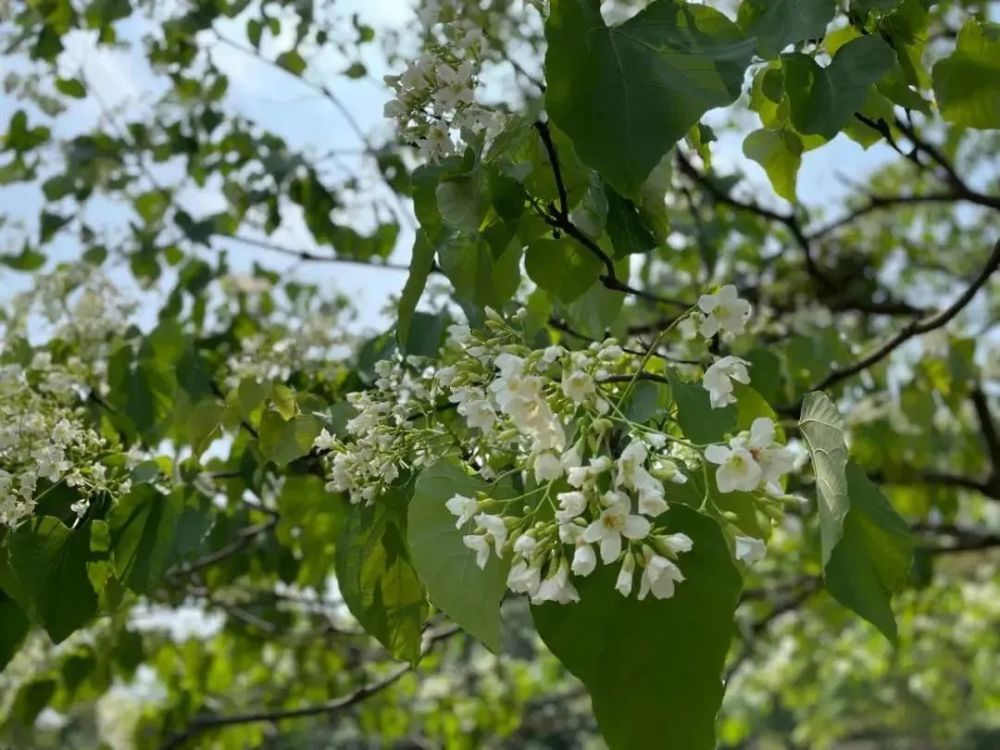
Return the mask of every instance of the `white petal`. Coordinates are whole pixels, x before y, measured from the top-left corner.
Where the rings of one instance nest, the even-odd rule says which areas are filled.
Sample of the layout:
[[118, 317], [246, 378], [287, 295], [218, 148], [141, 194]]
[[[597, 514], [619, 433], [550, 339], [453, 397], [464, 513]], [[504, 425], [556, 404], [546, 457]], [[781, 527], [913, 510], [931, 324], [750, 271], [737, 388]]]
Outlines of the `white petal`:
[[630, 539], [635, 540], [643, 539], [648, 536], [651, 529], [651, 524], [649, 520], [639, 515], [628, 515], [621, 534]]
[[606, 537], [601, 541], [600, 548], [602, 561], [607, 565], [615, 561], [621, 552], [622, 545], [621, 542], [621, 537], [618, 533]]
[[716, 464], [725, 464], [730, 457], [731, 451], [728, 447], [721, 445], [710, 445], [705, 450], [705, 458], [710, 462]]

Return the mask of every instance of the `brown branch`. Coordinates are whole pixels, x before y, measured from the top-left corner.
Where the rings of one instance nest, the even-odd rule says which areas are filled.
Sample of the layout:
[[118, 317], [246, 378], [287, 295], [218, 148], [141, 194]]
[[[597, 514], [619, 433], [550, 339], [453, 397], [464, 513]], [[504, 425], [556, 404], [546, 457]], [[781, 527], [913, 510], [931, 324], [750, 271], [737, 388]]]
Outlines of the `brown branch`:
[[990, 464], [990, 478], [986, 481], [991, 487], [996, 496], [1000, 499], [1000, 437], [985, 393], [980, 386], [976, 386], [969, 395], [980, 426], [981, 434], [985, 445]]
[[943, 327], [959, 314], [985, 284], [1000, 265], [1000, 241], [997, 241], [991, 254], [983, 268], [962, 294], [947, 308], [934, 315], [921, 319], [916, 319], [871, 353], [849, 366], [831, 371], [823, 380], [809, 390], [824, 390], [859, 373], [884, 359], [904, 343], [914, 337]]
[[802, 251], [807, 272], [824, 288], [834, 288], [837, 286], [818, 265], [813, 257], [811, 244], [795, 213], [784, 214], [767, 208], [752, 201], [741, 201], [731, 196], [707, 176], [700, 173], [691, 163], [679, 148], [676, 152], [677, 161], [682, 172], [707, 192], [716, 203], [726, 205], [732, 208], [756, 215], [769, 221], [779, 223], [785, 226]]
[[952, 192], [940, 192], [921, 195], [903, 196], [890, 196], [870, 195], [866, 203], [843, 216], [811, 232], [807, 236], [810, 241], [819, 239], [869, 214], [902, 206], [930, 203], [947, 203], [967, 200], [961, 194]]
[[240, 529], [232, 541], [215, 551], [190, 562], [180, 564], [168, 571], [164, 576], [169, 580], [176, 581], [179, 577], [189, 576], [194, 573], [219, 563], [241, 552], [255, 537], [267, 533], [277, 525], [279, 517], [276, 512], [254, 506], [268, 515], [268, 519], [258, 524]]
[[[322, 703], [308, 705], [296, 708], [265, 710], [240, 714], [198, 717], [191, 721], [186, 729], [172, 736], [161, 746], [161, 750], [173, 750], [181, 747], [193, 739], [210, 730], [232, 726], [267, 722], [271, 723], [285, 720], [326, 714], [330, 717], [364, 701], [388, 688], [413, 669], [413, 665], [408, 664], [399, 666], [393, 671], [378, 679], [363, 685], [347, 695]], [[421, 656], [426, 655], [436, 644], [449, 638], [461, 630], [456, 627], [450, 627], [444, 630], [426, 636], [421, 651]]]
[[912, 142], [915, 152], [922, 152], [944, 172], [945, 179], [964, 200], [1000, 211], [1000, 197], [981, 193], [971, 188], [961, 177], [951, 163], [938, 148], [918, 134], [913, 126], [897, 116], [895, 126]]
[[604, 286], [609, 290], [622, 292], [650, 302], [688, 308], [692, 306], [690, 302], [660, 296], [631, 286], [619, 278], [612, 259], [600, 246], [573, 223], [569, 214], [569, 201], [556, 148], [547, 123], [542, 121], [536, 121], [533, 126], [539, 134], [545, 148], [555, 181], [558, 195], [558, 206], [550, 204], [544, 217], [547, 223], [574, 239], [601, 262], [605, 269], [600, 279]]
[[[386, 262], [373, 262], [356, 258], [319, 254], [309, 250], [303, 250], [287, 247], [271, 241], [240, 235], [221, 233], [216, 233], [216, 237], [232, 240], [264, 250], [281, 253], [301, 261], [349, 264], [365, 266], [369, 268], [399, 271], [409, 271], [409, 266], [405, 264]], [[438, 270], [432, 267], [432, 271]]]

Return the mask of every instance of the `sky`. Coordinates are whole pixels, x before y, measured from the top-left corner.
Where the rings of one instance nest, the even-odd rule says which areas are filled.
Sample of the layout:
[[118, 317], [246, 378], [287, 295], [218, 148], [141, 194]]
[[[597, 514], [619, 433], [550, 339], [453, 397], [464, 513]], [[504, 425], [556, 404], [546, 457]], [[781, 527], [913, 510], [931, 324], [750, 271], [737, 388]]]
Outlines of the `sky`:
[[[291, 147], [308, 154], [324, 154], [332, 149], [356, 151], [363, 145], [338, 109], [305, 84], [225, 43], [212, 41], [212, 59], [230, 78], [227, 107], [285, 138]], [[358, 325], [375, 330], [391, 324], [384, 311], [390, 298], [401, 290], [407, 275], [403, 271], [338, 264], [303, 264], [280, 254], [252, 249], [236, 242], [217, 240], [216, 249], [228, 249], [233, 270], [249, 270], [255, 262], [350, 295], [359, 311]], [[90, 34], [74, 32], [59, 62], [68, 74], [80, 68], [103, 107], [131, 120], [148, 109], [162, 85], [143, 62], [141, 47], [129, 51], [98, 48]], [[889, 148], [878, 144], [867, 151], [841, 135], [835, 141], [805, 155], [799, 177], [800, 200], [809, 207], [833, 212], [848, 190], [845, 182], [864, 183], [865, 176], [894, 155]], [[381, 115], [388, 91], [377, 82], [387, 72], [376, 45], [363, 58], [372, 75], [356, 82], [335, 74], [349, 63], [332, 50], [321, 53], [306, 75], [311, 81], [328, 85], [372, 141], [378, 143], [391, 136], [391, 126]], [[720, 133], [720, 140], [714, 146], [714, 167], [722, 174], [738, 168], [747, 174], [750, 194], [758, 201], [787, 208], [774, 194], [762, 169], [741, 154], [742, 133]], [[413, 3], [402, 0], [338, 0], [337, 11], [347, 16], [353, 12], [378, 31], [390, 29], [404, 30], [413, 26]], [[0, 207], [23, 220], [31, 237], [44, 200], [37, 184], [0, 187]], [[69, 136], [90, 128], [101, 115], [101, 106], [88, 99], [71, 105], [55, 122], [54, 136]], [[290, 221], [271, 238], [284, 246], [307, 249], [312, 246], [302, 221]], [[222, 196], [204, 191], [181, 196], [180, 201], [194, 216], [220, 209]], [[104, 200], [90, 215], [91, 222], [121, 224], [127, 217], [126, 209]], [[30, 283], [26, 276], [1, 269], [0, 301]], [[219, 35], [244, 43], [244, 18], [217, 24]], [[0, 226], [0, 252], [19, 252], [22, 233]], [[412, 229], [405, 225], [391, 260], [407, 263], [412, 242]], [[81, 250], [65, 237], [55, 243], [51, 262], [78, 257]], [[14, 111], [25, 103], [6, 95], [0, 102], [0, 122], [6, 123]], [[148, 28], [130, 19], [121, 31], [124, 38], [139, 40]], [[721, 124], [730, 118], [726, 109], [709, 113], [707, 122]], [[288, 39], [266, 40], [263, 52], [279, 51]], [[151, 321], [155, 316], [157, 292], [143, 313]], [[123, 287], [135, 287], [123, 270], [114, 277]], [[5, 68], [22, 70], [24, 60], [5, 59]], [[757, 126], [747, 117], [747, 129]], [[344, 156], [348, 163], [360, 157]], [[489, 96], [505, 93], [494, 89]]]

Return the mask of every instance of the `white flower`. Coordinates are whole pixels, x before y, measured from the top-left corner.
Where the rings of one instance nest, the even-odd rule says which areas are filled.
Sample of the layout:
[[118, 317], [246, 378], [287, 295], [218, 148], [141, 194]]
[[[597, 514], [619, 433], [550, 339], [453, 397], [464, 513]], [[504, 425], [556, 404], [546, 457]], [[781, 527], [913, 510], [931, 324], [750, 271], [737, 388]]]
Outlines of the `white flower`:
[[554, 601], [562, 604], [579, 601], [579, 595], [569, 578], [569, 566], [564, 557], [560, 562], [555, 571], [541, 583], [536, 594], [531, 601], [536, 604], [546, 601]]
[[537, 547], [537, 540], [529, 534], [526, 533], [519, 536], [513, 545], [513, 549], [514, 553], [526, 558], [531, 556], [531, 555]]
[[795, 454], [787, 448], [776, 443], [775, 438], [775, 426], [771, 418], [761, 417], [754, 420], [751, 426], [749, 440], [747, 446], [761, 468], [762, 474], [762, 481], [767, 484], [776, 484], [780, 478], [795, 468]]
[[574, 574], [583, 577], [590, 575], [596, 567], [597, 559], [593, 547], [589, 544], [583, 544], [577, 545], [574, 555], [571, 568]]
[[534, 597], [541, 583], [541, 571], [539, 567], [530, 565], [525, 560], [520, 560], [511, 567], [507, 579], [507, 585], [510, 590], [516, 593], [524, 593]]
[[501, 549], [507, 537], [507, 529], [503, 518], [499, 516], [481, 513], [474, 518], [477, 525], [485, 530], [487, 536], [493, 538], [495, 552], [498, 557], [501, 555]]
[[335, 444], [336, 440], [328, 431], [326, 428], [323, 428], [318, 436], [314, 440], [314, 447], [320, 450], [331, 450]]
[[484, 569], [489, 559], [489, 543], [484, 535], [467, 535], [463, 536], [463, 543], [470, 549], [476, 552], [476, 563], [479, 568]]
[[446, 157], [453, 152], [455, 147], [451, 137], [449, 125], [439, 121], [431, 124], [427, 129], [425, 136], [417, 140], [417, 145], [422, 156], [430, 161], [434, 161], [442, 157]]
[[605, 564], [613, 562], [621, 554], [622, 536], [632, 540], [644, 539], [650, 532], [651, 524], [645, 517], [630, 514], [630, 505], [627, 497], [623, 497], [602, 511], [601, 515], [586, 528], [582, 539], [589, 543], [600, 542], [601, 558]]
[[547, 452], [537, 455], [533, 463], [533, 468], [536, 479], [540, 482], [551, 482], [561, 477], [563, 472], [563, 468], [559, 458], [552, 453]]
[[497, 423], [497, 415], [491, 403], [487, 400], [483, 391], [477, 388], [464, 388], [456, 390], [448, 399], [458, 402], [457, 412], [465, 418], [469, 427], [479, 429], [484, 432], [488, 432]]
[[446, 507], [453, 515], [457, 516], [456, 528], [459, 528], [471, 520], [478, 510], [478, 503], [475, 499], [457, 494], [446, 502]]
[[744, 536], [735, 536], [735, 555], [737, 559], [748, 564], [752, 564], [757, 561], [763, 559], [766, 553], [766, 544], [761, 540], [756, 538]]
[[698, 306], [707, 315], [701, 324], [701, 334], [707, 338], [711, 338], [721, 331], [737, 334], [743, 333], [747, 321], [751, 313], [751, 307], [748, 302], [739, 298], [735, 285], [724, 285], [717, 294], [703, 295], [699, 298]]
[[690, 551], [693, 547], [693, 540], [685, 534], [681, 533], [661, 535], [656, 537], [656, 541], [662, 545], [669, 554], [676, 555]]
[[587, 499], [583, 492], [577, 491], [557, 493], [557, 499], [559, 500], [560, 508], [555, 515], [557, 521], [564, 524], [583, 513], [587, 505]]
[[705, 451], [705, 457], [709, 462], [720, 465], [715, 476], [720, 493], [726, 493], [734, 490], [748, 492], [755, 490], [759, 485], [762, 475], [761, 469], [748, 449], [741, 447], [730, 447], [719, 445], [710, 445]]
[[750, 364], [742, 359], [732, 356], [726, 356], [717, 360], [707, 368], [703, 378], [703, 387], [709, 392], [712, 408], [720, 408], [736, 401], [733, 391], [734, 387], [732, 381], [747, 384], [750, 380], [747, 368]]
[[542, 360], [549, 365], [554, 362], [566, 353], [566, 351], [562, 346], [556, 345], [552, 345], [543, 350]]
[[640, 588], [638, 597], [641, 601], [651, 592], [656, 599], [666, 599], [672, 597], [675, 591], [675, 583], [686, 580], [677, 565], [665, 557], [656, 554], [647, 547], [643, 549], [645, 558], [644, 567], [640, 582]]
[[577, 404], [581, 404], [585, 401], [587, 397], [595, 392], [595, 385], [593, 380], [590, 375], [581, 370], [574, 370], [563, 374], [561, 387], [563, 393]]
[[451, 366], [441, 368], [435, 373], [434, 378], [437, 383], [443, 387], [449, 387], [453, 381], [457, 373], [456, 367]]
[[568, 472], [572, 469], [580, 467], [582, 463], [583, 438], [572, 447], [561, 455], [560, 462], [564, 470]]
[[626, 554], [616, 581], [615, 588], [622, 596], [628, 597], [631, 593], [633, 585], [633, 573], [635, 565], [635, 561], [632, 554]]

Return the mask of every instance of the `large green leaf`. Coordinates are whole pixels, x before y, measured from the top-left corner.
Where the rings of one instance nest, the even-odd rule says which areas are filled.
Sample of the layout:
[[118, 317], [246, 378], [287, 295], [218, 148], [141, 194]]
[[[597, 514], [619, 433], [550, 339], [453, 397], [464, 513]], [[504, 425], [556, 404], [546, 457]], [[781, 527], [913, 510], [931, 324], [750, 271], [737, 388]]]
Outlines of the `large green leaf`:
[[932, 74], [934, 90], [943, 118], [958, 125], [983, 129], [1000, 127], [1000, 24], [970, 18], [964, 25], [959, 34], [956, 48], [952, 55], [940, 61], [934, 66]]
[[811, 39], [822, 39], [825, 35], [827, 25], [833, 19], [836, 8], [835, 0], [744, 0], [739, 9], [738, 22], [748, 36], [756, 37], [758, 53], [765, 58], [774, 58], [788, 45]]
[[[631, 254], [647, 252], [656, 246], [657, 242], [650, 229], [646, 224], [638, 206], [630, 200], [619, 195], [608, 186], [605, 191], [608, 207], [606, 230], [615, 251], [615, 258], [624, 258]], [[643, 200], [648, 193], [649, 179], [643, 185], [642, 194]], [[653, 197], [654, 206], [656, 200], [663, 201], [663, 193]]]
[[679, 379], [671, 370], [668, 374], [673, 400], [677, 408], [677, 420], [686, 436], [694, 442], [704, 444], [722, 441], [724, 435], [736, 428], [737, 412], [736, 406], [731, 404], [719, 409], [712, 408], [708, 392], [699, 384], [688, 383]]
[[414, 566], [428, 592], [431, 602], [445, 612], [460, 626], [495, 652], [499, 651], [501, 634], [500, 607], [506, 588], [507, 565], [495, 556], [491, 556], [485, 568], [481, 570], [476, 563], [476, 554], [463, 544], [462, 537], [468, 531], [456, 528], [456, 518], [446, 507], [446, 502], [457, 493], [471, 498], [478, 491], [490, 490], [489, 484], [467, 473], [456, 463], [440, 462], [420, 472], [408, 513], [408, 540]]
[[595, 169], [623, 195], [636, 199], [642, 184], [661, 158], [709, 109], [730, 104], [738, 96], [755, 44], [721, 13], [705, 6], [659, 0], [621, 25], [608, 27], [602, 19], [599, 0], [552, 0], [546, 27], [548, 46], [545, 63], [547, 84], [546, 106], [555, 123], [570, 137], [581, 160]]
[[801, 161], [803, 146], [801, 139], [791, 130], [785, 128], [780, 130], [762, 129], [750, 133], [743, 142], [744, 154], [761, 165], [767, 174], [776, 194], [793, 203], [796, 199], [796, 180]]
[[687, 534], [695, 544], [678, 562], [687, 580], [679, 584], [675, 596], [668, 600], [624, 598], [614, 588], [617, 566], [603, 566], [585, 579], [574, 578], [581, 600], [573, 604], [548, 603], [532, 608], [535, 624], [544, 642], [572, 673], [582, 680], [591, 695], [594, 713], [602, 734], [611, 750], [661, 750], [666, 747], [687, 750], [707, 750], [715, 747], [714, 724], [724, 691], [720, 678], [733, 629], [733, 615], [741, 590], [741, 582], [718, 524], [683, 504], [674, 504], [664, 517], [671, 530]]
[[17, 652], [30, 628], [30, 622], [21, 607], [4, 593], [0, 590], [0, 671], [3, 670]]
[[312, 414], [293, 415], [290, 419], [286, 419], [276, 411], [268, 409], [263, 416], [259, 432], [259, 445], [264, 456], [279, 466], [284, 466], [309, 452], [315, 438], [322, 430], [322, 422]]
[[891, 606], [891, 595], [906, 586], [913, 555], [914, 542], [907, 526], [878, 488], [855, 463], [849, 461], [846, 473], [847, 488], [850, 499], [850, 508], [844, 520], [842, 537], [834, 549], [824, 572], [825, 587], [838, 601], [872, 623], [893, 643], [897, 643], [897, 629]]
[[823, 566], [828, 564], [832, 552], [842, 536], [844, 519], [850, 507], [845, 471], [848, 460], [848, 454], [843, 421], [834, 403], [824, 393], [816, 391], [805, 396], [799, 422], [800, 429], [811, 456], [816, 482], [818, 501]]
[[870, 35], [852, 40], [839, 49], [830, 65], [824, 68], [818, 65], [812, 57], [799, 53], [786, 54], [781, 57], [785, 73], [785, 88], [790, 100], [792, 121], [796, 129], [802, 134], [818, 134], [830, 140], [837, 135], [864, 104], [870, 87], [895, 66], [895, 56], [891, 48], [878, 36]]
[[493, 247], [484, 237], [455, 236], [439, 245], [438, 254], [441, 269], [455, 287], [455, 296], [471, 319], [479, 319], [485, 306], [500, 309], [514, 295], [521, 280], [520, 264], [521, 256], [521, 243], [512, 235], [507, 244]]
[[433, 266], [435, 250], [423, 230], [418, 230], [415, 237], [410, 264], [409, 274], [402, 291], [398, 305], [397, 330], [397, 340], [401, 347], [405, 348], [410, 334], [410, 328], [417, 305], [422, 295]]
[[561, 301], [567, 303], [578, 299], [597, 281], [603, 268], [602, 262], [596, 257], [574, 240], [564, 237], [559, 239], [538, 239], [529, 244], [525, 256], [525, 268], [530, 278], [540, 287]]
[[11, 534], [8, 548], [10, 569], [17, 582], [17, 591], [7, 591], [40, 622], [54, 642], [60, 642], [89, 621], [97, 612], [98, 598], [87, 574], [87, 563], [90, 556], [90, 526], [69, 529], [56, 517], [42, 516], [20, 526]]
[[111, 515], [112, 542], [117, 577], [133, 591], [141, 594], [158, 584], [169, 562], [175, 541], [175, 532], [184, 503], [183, 493], [179, 490], [166, 496], [149, 485], [142, 485], [115, 506]]
[[379, 640], [393, 657], [415, 663], [421, 655], [421, 630], [428, 614], [426, 592], [413, 566], [406, 544], [407, 506], [412, 490], [411, 483], [404, 488], [395, 488], [377, 498], [373, 504], [352, 506], [337, 543], [335, 563], [337, 578], [345, 603], [367, 632]]

